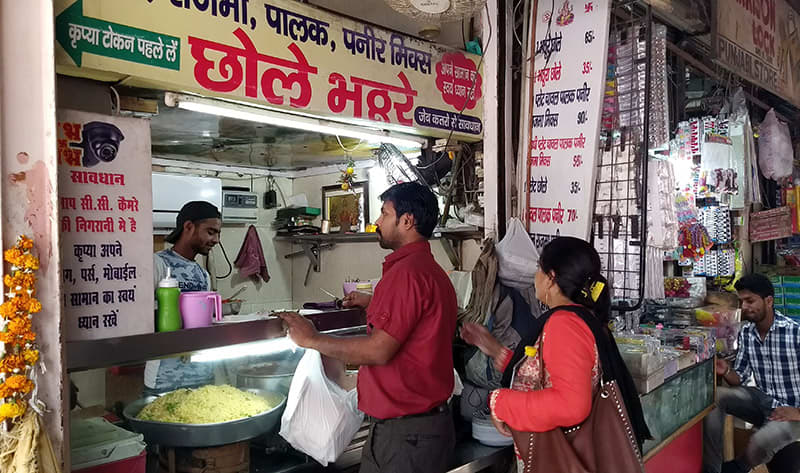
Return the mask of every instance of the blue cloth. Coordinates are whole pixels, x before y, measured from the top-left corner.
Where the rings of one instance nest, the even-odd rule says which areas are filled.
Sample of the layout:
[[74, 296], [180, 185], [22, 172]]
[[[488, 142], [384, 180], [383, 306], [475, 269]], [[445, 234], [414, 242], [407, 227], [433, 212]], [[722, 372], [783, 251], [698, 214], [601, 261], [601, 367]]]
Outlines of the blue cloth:
[[772, 408], [783, 406], [800, 407], [800, 324], [775, 310], [775, 321], [762, 342], [755, 324], [751, 322], [743, 325], [739, 335], [739, 348], [733, 368], [744, 384], [753, 375], [757, 387], [773, 399]]

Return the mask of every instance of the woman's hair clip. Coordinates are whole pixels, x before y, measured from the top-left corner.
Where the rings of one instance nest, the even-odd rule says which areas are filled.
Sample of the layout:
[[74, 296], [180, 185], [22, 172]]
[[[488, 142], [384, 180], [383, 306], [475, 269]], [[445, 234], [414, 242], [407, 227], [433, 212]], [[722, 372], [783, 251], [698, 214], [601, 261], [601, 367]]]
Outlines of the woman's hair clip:
[[605, 283], [601, 281], [595, 281], [590, 287], [591, 294], [591, 298], [593, 302], [597, 302], [605, 287]]
[[585, 288], [581, 290], [581, 294], [585, 299], [589, 299], [593, 302], [597, 302], [602, 292], [605, 287], [605, 283], [601, 281], [595, 281], [588, 285], [588, 289]]

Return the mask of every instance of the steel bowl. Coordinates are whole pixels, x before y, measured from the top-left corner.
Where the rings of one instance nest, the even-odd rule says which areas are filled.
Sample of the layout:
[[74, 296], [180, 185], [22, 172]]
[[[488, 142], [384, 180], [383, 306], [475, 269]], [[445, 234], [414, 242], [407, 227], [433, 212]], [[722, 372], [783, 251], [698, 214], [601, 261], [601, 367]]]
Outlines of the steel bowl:
[[289, 389], [291, 384], [296, 366], [296, 363], [281, 361], [273, 361], [242, 369], [237, 374], [237, 387], [244, 389], [254, 389], [280, 393], [288, 396]]
[[251, 417], [225, 422], [206, 424], [182, 424], [140, 420], [135, 418], [145, 406], [154, 401], [158, 397], [154, 396], [146, 397], [133, 402], [124, 408], [123, 414], [135, 432], [143, 434], [147, 443], [173, 447], [206, 447], [222, 445], [248, 440], [270, 432], [279, 424], [286, 402], [286, 396], [282, 393], [251, 389], [242, 389], [273, 401], [281, 400], [277, 406], [267, 411]]

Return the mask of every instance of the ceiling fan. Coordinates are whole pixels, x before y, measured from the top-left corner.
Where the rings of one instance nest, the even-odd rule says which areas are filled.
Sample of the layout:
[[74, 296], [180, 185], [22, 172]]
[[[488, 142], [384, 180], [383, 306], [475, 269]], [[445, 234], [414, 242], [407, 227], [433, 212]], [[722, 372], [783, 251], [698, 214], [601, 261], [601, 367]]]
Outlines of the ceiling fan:
[[487, 0], [383, 0], [393, 9], [422, 23], [423, 27], [418, 34], [427, 40], [434, 40], [440, 34], [440, 25], [447, 22], [458, 21], [470, 17], [481, 9]]

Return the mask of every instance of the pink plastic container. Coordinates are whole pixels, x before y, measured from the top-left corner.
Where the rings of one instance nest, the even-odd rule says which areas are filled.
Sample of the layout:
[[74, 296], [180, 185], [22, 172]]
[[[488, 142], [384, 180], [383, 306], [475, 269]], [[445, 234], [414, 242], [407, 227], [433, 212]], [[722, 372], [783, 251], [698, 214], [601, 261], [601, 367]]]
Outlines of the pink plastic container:
[[221, 296], [215, 292], [208, 292], [201, 291], [197, 292], [185, 292], [180, 294], [179, 305], [184, 329], [188, 329], [211, 326], [215, 316], [217, 321], [222, 321], [222, 307]]

